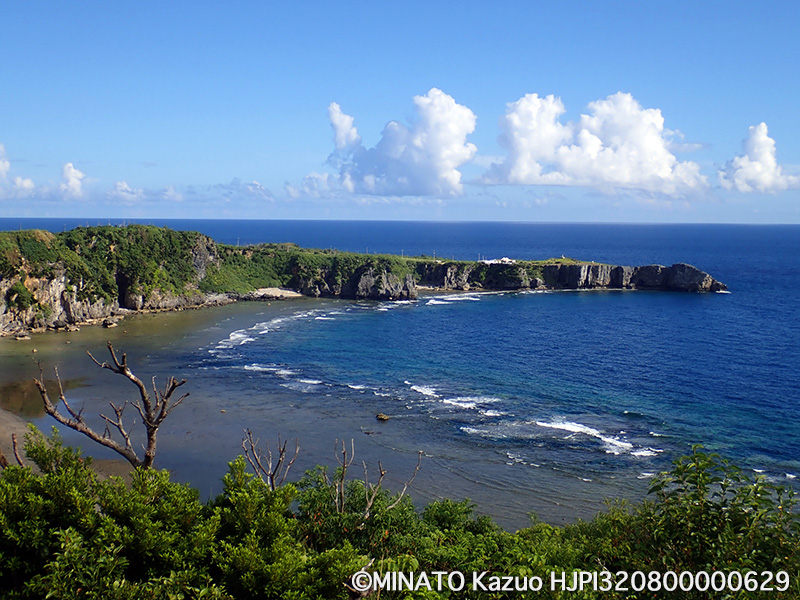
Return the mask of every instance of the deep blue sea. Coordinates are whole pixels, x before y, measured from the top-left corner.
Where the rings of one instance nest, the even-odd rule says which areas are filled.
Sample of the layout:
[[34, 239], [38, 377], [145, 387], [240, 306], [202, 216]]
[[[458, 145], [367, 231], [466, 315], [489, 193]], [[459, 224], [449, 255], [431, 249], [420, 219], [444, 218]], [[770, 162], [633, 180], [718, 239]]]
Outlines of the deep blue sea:
[[[165, 464], [199, 486], [219, 477], [222, 463], [235, 455], [242, 425], [261, 431], [264, 438], [296, 435], [308, 450], [307, 465], [333, 462], [333, 440], [355, 438], [365, 458], [389, 464], [398, 483], [413, 470], [417, 450], [424, 450], [423, 470], [411, 495], [424, 500], [443, 496], [468, 497], [509, 527], [524, 525], [529, 511], [555, 522], [590, 516], [609, 497], [643, 498], [649, 479], [697, 443], [779, 483], [791, 484], [800, 471], [800, 226], [551, 224], [291, 221], [150, 221], [146, 223], [200, 231], [224, 243], [295, 242], [302, 246], [459, 259], [495, 258], [540, 259], [559, 255], [624, 265], [691, 263], [729, 285], [730, 294], [613, 291], [429, 294], [414, 302], [362, 302], [323, 300], [244, 305], [201, 311], [168, 343], [144, 337], [129, 342], [145, 356], [145, 366], [167, 371], [180, 368], [201, 392], [187, 425], [175, 426], [183, 442], [164, 442]], [[99, 221], [0, 219], [0, 229], [43, 227], [54, 231]], [[373, 419], [378, 411], [393, 417], [384, 424]], [[215, 410], [223, 405], [227, 422], [221, 424]], [[206, 441], [192, 449], [194, 438]]]

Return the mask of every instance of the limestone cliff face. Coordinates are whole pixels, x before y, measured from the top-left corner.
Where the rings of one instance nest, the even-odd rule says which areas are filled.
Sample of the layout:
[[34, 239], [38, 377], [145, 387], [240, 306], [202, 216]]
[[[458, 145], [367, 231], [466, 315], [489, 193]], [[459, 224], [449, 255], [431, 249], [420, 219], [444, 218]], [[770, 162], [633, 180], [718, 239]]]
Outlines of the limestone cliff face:
[[[155, 289], [147, 297], [127, 291], [122, 306], [118, 300], [108, 303], [103, 299], [92, 300], [80, 299], [78, 290], [67, 282], [65, 274], [58, 274], [51, 278], [26, 277], [23, 282], [19, 276], [0, 280], [0, 335], [18, 335], [32, 330], [57, 329], [68, 329], [76, 325], [99, 322], [134, 311], [145, 310], [176, 310], [193, 307], [228, 303], [232, 300], [225, 294], [205, 294], [193, 289], [179, 295]], [[17, 284], [22, 284], [30, 293], [35, 302], [27, 307], [17, 306], [12, 288]]]
[[[67, 329], [79, 324], [99, 322], [131, 311], [150, 310], [174, 310], [191, 307], [224, 303], [231, 301], [225, 294], [206, 294], [199, 291], [196, 284], [204, 277], [209, 266], [218, 264], [215, 241], [199, 234], [189, 254], [194, 274], [192, 280], [179, 292], [166, 291], [157, 287], [144, 292], [135, 280], [130, 280], [124, 273], [116, 272], [118, 297], [114, 299], [90, 298], [83, 286], [83, 281], [70, 281], [62, 263], [54, 264], [52, 275], [45, 277], [31, 276], [31, 269], [23, 261], [16, 276], [0, 277], [0, 335], [14, 335], [44, 329]], [[19, 300], [24, 295], [25, 301]]]
[[493, 290], [534, 289], [628, 289], [709, 292], [723, 291], [727, 289], [726, 285], [716, 280], [708, 274], [688, 264], [680, 263], [671, 266], [651, 265], [636, 267], [588, 263], [566, 264], [545, 264], [539, 268], [540, 277], [524, 264], [495, 264], [485, 265], [475, 263], [466, 265], [441, 264], [423, 269], [420, 275], [421, 283], [442, 289], [464, 290], [474, 288]]
[[[50, 278], [23, 277], [17, 276], [0, 280], [0, 334], [13, 335], [30, 329], [65, 328], [73, 324], [99, 320], [109, 317], [119, 308], [118, 303], [107, 304], [102, 299], [94, 301], [78, 299], [79, 290], [68, 284], [63, 271]], [[18, 294], [13, 291], [21, 285], [28, 291], [35, 302], [26, 307], [17, 302]]]
[[475, 285], [470, 279], [476, 265], [475, 263], [423, 263], [417, 267], [417, 271], [421, 284], [450, 290], [468, 290]]
[[357, 269], [352, 276], [344, 280], [338, 275], [328, 270], [320, 269], [313, 275], [295, 276], [289, 286], [305, 295], [315, 297], [338, 297], [352, 299], [396, 300], [405, 299], [413, 299], [417, 297], [417, 291], [415, 281], [410, 274], [402, 278], [384, 269], [380, 269], [370, 266], [365, 266]]

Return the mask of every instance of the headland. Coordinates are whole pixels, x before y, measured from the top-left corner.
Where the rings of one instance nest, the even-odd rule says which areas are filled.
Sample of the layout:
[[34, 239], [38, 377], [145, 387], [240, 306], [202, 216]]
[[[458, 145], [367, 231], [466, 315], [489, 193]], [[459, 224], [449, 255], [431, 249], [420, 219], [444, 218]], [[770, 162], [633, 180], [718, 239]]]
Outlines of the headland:
[[724, 292], [728, 287], [707, 273], [688, 264], [632, 266], [609, 265], [563, 257], [531, 261], [505, 258], [477, 261], [444, 260], [426, 256], [411, 257], [343, 252], [333, 249], [306, 249], [290, 243], [270, 243], [243, 247], [221, 244], [200, 233], [144, 225], [81, 227], [56, 234], [40, 230], [0, 232], [0, 335], [24, 336], [33, 331], [66, 330], [85, 324], [115, 325], [117, 320], [132, 312], [179, 310], [244, 301], [282, 299], [299, 296], [381, 300], [415, 300], [420, 288], [464, 291], [598, 289]]

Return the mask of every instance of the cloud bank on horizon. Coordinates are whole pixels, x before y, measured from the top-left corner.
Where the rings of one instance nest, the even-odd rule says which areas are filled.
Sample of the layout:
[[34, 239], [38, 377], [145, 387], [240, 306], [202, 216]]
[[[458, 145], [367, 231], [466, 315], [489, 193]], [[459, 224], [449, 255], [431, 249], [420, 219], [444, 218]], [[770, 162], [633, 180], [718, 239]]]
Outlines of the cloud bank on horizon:
[[[750, 127], [741, 152], [716, 171], [716, 188], [695, 161], [679, 160], [676, 154], [693, 146], [680, 143], [682, 133], [668, 129], [660, 109], [643, 107], [630, 93], [619, 92], [589, 103], [585, 112], [573, 121], [562, 121], [566, 108], [560, 97], [530, 93], [509, 104], [499, 122], [499, 143], [506, 153], [503, 157], [480, 156], [476, 145], [467, 139], [476, 129], [477, 115], [439, 88], [431, 88], [427, 93], [412, 98], [414, 113], [408, 125], [394, 120], [387, 122], [375, 147], [366, 147], [352, 117], [335, 101], [328, 106], [328, 116], [333, 132], [334, 149], [326, 162], [326, 171], [309, 173], [299, 185], [286, 184], [285, 191], [290, 199], [362, 196], [387, 198], [418, 197], [455, 197], [465, 195], [465, 184], [481, 189], [499, 185], [579, 187], [609, 193], [623, 192], [670, 198], [695, 198], [716, 189], [739, 193], [772, 193], [800, 187], [800, 177], [786, 174], [777, 160], [776, 146], [764, 122]], [[133, 187], [123, 178], [101, 194], [108, 200], [129, 204], [145, 202], [173, 202], [216, 196], [227, 202], [239, 197], [260, 202], [275, 202], [275, 195], [256, 181], [244, 185], [240, 179], [199, 189], [189, 184], [181, 193], [172, 186], [156, 191]], [[4, 146], [0, 143], [0, 199], [18, 200], [36, 198], [63, 202], [85, 200], [90, 194], [83, 184], [91, 180], [70, 161], [63, 164], [60, 183], [35, 184], [30, 178], [14, 176]], [[462, 168], [486, 166], [481, 174], [465, 182]]]

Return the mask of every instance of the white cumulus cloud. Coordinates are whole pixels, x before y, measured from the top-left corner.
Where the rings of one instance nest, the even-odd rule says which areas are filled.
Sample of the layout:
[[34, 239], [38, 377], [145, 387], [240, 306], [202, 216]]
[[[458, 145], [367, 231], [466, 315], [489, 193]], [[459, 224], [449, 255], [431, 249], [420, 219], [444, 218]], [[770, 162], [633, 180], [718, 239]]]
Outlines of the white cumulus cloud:
[[125, 180], [116, 182], [114, 189], [108, 193], [109, 198], [120, 200], [124, 202], [134, 202], [143, 199], [145, 194], [144, 189], [132, 188]]
[[509, 105], [501, 123], [502, 132], [501, 143], [508, 149], [508, 156], [503, 162], [493, 165], [483, 180], [488, 183], [573, 185], [605, 189], [626, 188], [671, 195], [707, 188], [708, 184], [695, 162], [679, 162], [670, 149], [673, 133], [664, 128], [664, 119], [659, 109], [645, 109], [628, 93], [619, 92], [604, 99], [589, 103], [588, 111], [575, 122], [562, 123], [558, 120], [565, 111], [562, 99], [552, 96], [540, 97], [536, 94], [529, 94]]
[[[338, 185], [347, 192], [375, 195], [457, 195], [463, 192], [459, 167], [474, 158], [477, 148], [465, 139], [474, 131], [476, 118], [473, 112], [465, 106], [457, 104], [451, 96], [433, 87], [428, 93], [413, 99], [416, 117], [408, 126], [392, 120], [387, 124], [377, 145], [368, 149], [363, 146], [352, 117], [343, 112], [337, 103], [329, 105], [329, 116], [334, 132], [336, 150], [328, 161], [338, 169]], [[328, 185], [328, 181], [314, 181], [317, 190]]]
[[361, 139], [354, 125], [354, 118], [343, 113], [339, 104], [334, 102], [330, 104], [328, 111], [329, 119], [335, 135], [335, 146], [337, 150], [343, 150], [360, 145]]
[[4, 145], [0, 143], [0, 179], [5, 179], [10, 168], [10, 163], [6, 156], [5, 151]]
[[85, 174], [79, 170], [71, 163], [67, 163], [63, 166], [62, 173], [62, 183], [59, 187], [59, 189], [66, 197], [79, 198], [83, 196], [82, 181], [85, 176]]
[[175, 190], [173, 186], [169, 185], [162, 190], [159, 196], [164, 200], [172, 202], [181, 202], [183, 199], [183, 195], [179, 192]]
[[36, 191], [36, 187], [33, 181], [29, 178], [23, 178], [17, 175], [13, 179], [6, 183], [10, 169], [10, 162], [5, 153], [4, 145], [0, 143], [0, 199], [12, 199], [27, 198], [33, 195]]
[[725, 169], [718, 172], [720, 184], [723, 188], [730, 190], [734, 189], [740, 192], [765, 192], [772, 193], [790, 188], [800, 187], [800, 177], [785, 175], [777, 162], [775, 142], [768, 134], [767, 125], [763, 122], [758, 125], [749, 127], [749, 135], [743, 142], [743, 153], [727, 163]]
[[29, 178], [22, 178], [18, 176], [14, 178], [13, 189], [13, 195], [16, 197], [28, 197], [33, 195], [36, 190], [36, 187], [33, 181]]
[[274, 197], [270, 191], [260, 183], [254, 180], [248, 183], [243, 182], [238, 178], [233, 178], [230, 183], [224, 184], [217, 184], [211, 187], [212, 191], [221, 195], [228, 200], [237, 199], [250, 199], [268, 201], [274, 200]]

